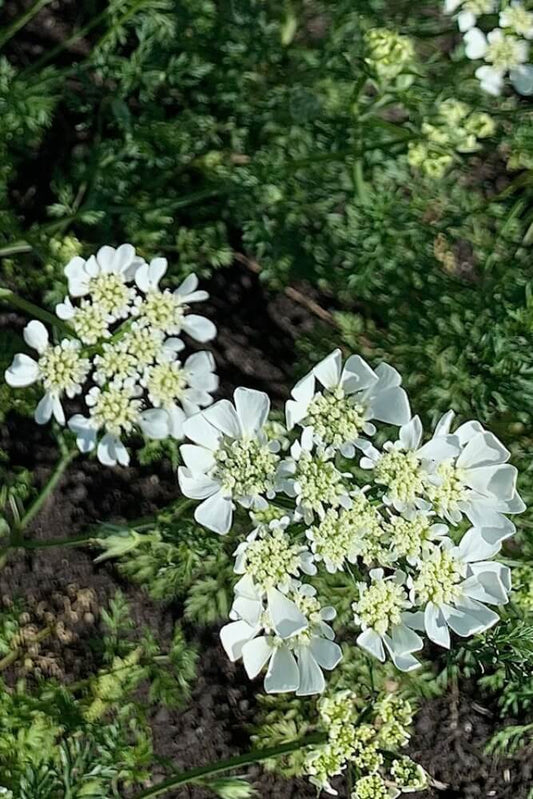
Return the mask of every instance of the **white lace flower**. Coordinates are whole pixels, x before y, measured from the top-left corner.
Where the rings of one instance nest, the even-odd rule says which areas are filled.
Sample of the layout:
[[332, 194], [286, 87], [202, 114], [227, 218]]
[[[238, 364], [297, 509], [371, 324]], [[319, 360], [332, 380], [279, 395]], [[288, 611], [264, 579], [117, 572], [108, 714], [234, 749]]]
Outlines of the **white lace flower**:
[[69, 322], [79, 339], [86, 345], [93, 345], [102, 340], [110, 337], [111, 333], [109, 329], [114, 320], [113, 316], [107, 312], [99, 305], [83, 299], [79, 306], [74, 306], [68, 296], [64, 301], [56, 306], [56, 315], [61, 319]]
[[526, 9], [522, 3], [517, 0], [511, 0], [511, 4], [501, 11], [499, 17], [500, 28], [509, 28], [511, 33], [529, 40], [533, 39], [533, 12]]
[[227, 400], [222, 400], [186, 421], [183, 426], [183, 433], [195, 443], [182, 445], [180, 449], [185, 465], [178, 470], [180, 486], [185, 496], [204, 501], [195, 509], [195, 518], [197, 522], [218, 533], [225, 534], [231, 527], [235, 501], [247, 508], [264, 508], [267, 504], [265, 497], [271, 494], [279, 458], [277, 442], [268, 441], [264, 428], [270, 408], [270, 400], [265, 393], [244, 388], [237, 388], [234, 393], [234, 405]]
[[122, 341], [118, 341], [114, 343], [104, 343], [102, 349], [102, 353], [94, 356], [94, 365], [95, 369], [93, 375], [95, 381], [100, 387], [111, 381], [117, 382], [139, 377], [139, 365], [137, 360], [133, 354], [124, 346]]
[[336, 467], [333, 459], [335, 451], [315, 447], [312, 428], [308, 427], [303, 430], [300, 441], [294, 441], [290, 451], [290, 457], [283, 460], [278, 468], [276, 486], [278, 490], [296, 499], [296, 512], [306, 523], [311, 524], [315, 515], [323, 518], [328, 507], [350, 507], [351, 501], [344, 478], [351, 478], [350, 474], [341, 473]]
[[511, 80], [519, 92], [524, 93], [516, 84], [525, 88], [529, 73], [533, 71], [533, 67], [524, 66], [528, 60], [529, 50], [528, 42], [507, 34], [499, 28], [493, 30], [486, 36], [479, 28], [471, 28], [464, 36], [466, 56], [473, 60], [483, 59], [490, 64], [479, 67], [476, 71], [476, 76], [480, 80], [482, 88], [490, 94], [499, 95], [503, 88], [505, 76], [510, 73]]
[[371, 584], [359, 583], [359, 599], [353, 603], [354, 622], [363, 629], [357, 639], [357, 644], [382, 662], [386, 660], [386, 651], [388, 651], [396, 667], [402, 671], [409, 671], [418, 667], [419, 663], [412, 653], [422, 650], [423, 640], [406, 623], [406, 610], [412, 606], [405, 587], [403, 584], [405, 576], [400, 572], [385, 579], [383, 569], [375, 569], [370, 572]]
[[431, 552], [437, 542], [448, 534], [448, 528], [445, 524], [433, 522], [434, 514], [426, 512], [417, 511], [408, 518], [392, 515], [384, 525], [384, 532], [387, 537], [391, 552], [391, 559], [396, 560], [405, 558], [410, 565], [415, 566]]
[[449, 628], [462, 637], [468, 637], [488, 629], [499, 620], [499, 615], [487, 607], [485, 603], [498, 606], [507, 603], [510, 589], [510, 570], [504, 564], [488, 560], [499, 550], [499, 543], [493, 543], [483, 535], [483, 530], [472, 528], [463, 536], [459, 546], [455, 547], [450, 539], [444, 539], [441, 545], [420, 565], [418, 575], [410, 579], [412, 601], [425, 609], [408, 615], [407, 622], [413, 629], [424, 630], [432, 641], [445, 648], [450, 648], [450, 635]]
[[[274, 603], [269, 601], [268, 612], [264, 611], [261, 601], [251, 597], [248, 608], [242, 603], [234, 604], [236, 620], [221, 629], [221, 640], [228, 655], [233, 662], [242, 657], [249, 678], [254, 680], [267, 664], [267, 672], [264, 683], [267, 693], [295, 692], [299, 696], [321, 693], [326, 686], [322, 669], [333, 670], [343, 656], [340, 648], [333, 640], [335, 634], [327, 622], [335, 617], [335, 610], [330, 607], [321, 608], [314, 587], [307, 585], [301, 585], [291, 592], [289, 599], [279, 592]], [[272, 619], [272, 610], [280, 612], [277, 603], [282, 600], [282, 620]], [[280, 624], [284, 630], [294, 630], [285, 635], [280, 634]]]
[[197, 290], [198, 278], [193, 274], [189, 275], [175, 291], [159, 289], [159, 282], [167, 271], [167, 260], [163, 258], [155, 258], [149, 264], [143, 264], [137, 271], [135, 277], [136, 284], [145, 296], [137, 298], [133, 312], [137, 315], [141, 325], [145, 325], [169, 335], [178, 335], [183, 331], [196, 340], [202, 343], [212, 340], [216, 335], [216, 326], [205, 317], [188, 313], [190, 304], [208, 299], [207, 291]]
[[86, 396], [86, 402], [89, 407], [89, 418], [77, 413], [69, 420], [68, 426], [76, 435], [77, 445], [81, 452], [90, 452], [95, 448], [98, 434], [101, 429], [104, 434], [97, 446], [97, 457], [102, 464], [109, 466], [119, 465], [128, 466], [130, 459], [129, 454], [120, 437], [131, 433], [138, 427], [148, 438], [162, 439], [168, 436], [168, 418], [164, 411], [156, 409], [143, 410], [143, 404], [140, 398], [141, 390], [133, 380], [111, 381], [103, 390], [97, 386], [93, 387]]
[[184, 438], [183, 425], [186, 419], [212, 403], [212, 393], [218, 389], [218, 377], [215, 372], [215, 362], [211, 352], [204, 351], [195, 353], [188, 357], [184, 364], [170, 357], [161, 356], [158, 363], [148, 367], [140, 383], [146, 388], [149, 400], [154, 407], [165, 409], [169, 417], [169, 430], [171, 437], [180, 440]]
[[[292, 398], [286, 404], [287, 425], [289, 430], [296, 424], [312, 427], [316, 441], [322, 445], [339, 449], [344, 456], [351, 458], [355, 453], [355, 445], [362, 434], [373, 435], [376, 430], [371, 420], [398, 425], [406, 423], [410, 417], [409, 403], [398, 372], [386, 364], [381, 364], [374, 372], [359, 355], [351, 355], [343, 367], [341, 350], [337, 349], [315, 366], [311, 372], [299, 381], [292, 391]], [[316, 391], [316, 380], [324, 388]]]
[[72, 259], [64, 270], [68, 280], [69, 294], [73, 297], [83, 297], [90, 296], [92, 303], [100, 309], [102, 313], [109, 314], [115, 320], [127, 317], [130, 311], [130, 307], [135, 295], [135, 290], [126, 285], [132, 281], [138, 268], [144, 262], [141, 258], [135, 255], [135, 249], [129, 244], [123, 244], [116, 249], [107, 245], [99, 249], [96, 255], [86, 260], [78, 256]]
[[[503, 514], [514, 514], [524, 512], [525, 506], [516, 489], [517, 468], [507, 463], [511, 454], [492, 433], [485, 431], [479, 422], [471, 421], [461, 425], [453, 434], [460, 447], [458, 458], [444, 459], [430, 477], [427, 493], [438, 514], [456, 525], [465, 514], [474, 526], [491, 529], [494, 542], [503, 540], [515, 532], [514, 524]], [[448, 435], [455, 415], [450, 411], [440, 421], [435, 432], [439, 435]]]
[[496, 4], [495, 0], [445, 0], [444, 9], [444, 13], [449, 14], [453, 14], [457, 21], [460, 32], [465, 32], [474, 27], [479, 16], [493, 13], [496, 9]]
[[263, 525], [251, 532], [245, 541], [240, 543], [235, 552], [236, 560], [234, 569], [235, 573], [249, 576], [257, 589], [265, 591], [273, 587], [287, 594], [294, 581], [301, 574], [314, 575], [317, 571], [312, 554], [306, 547], [292, 542], [285, 530], [291, 519], [287, 518], [270, 525]]
[[391, 505], [400, 513], [411, 513], [417, 510], [431, 510], [430, 505], [425, 497], [429, 476], [439, 463], [458, 454], [459, 448], [455, 438], [437, 431], [429, 442], [421, 446], [423, 431], [419, 417], [415, 416], [405, 425], [400, 428], [398, 441], [385, 443], [381, 452], [366, 440], [359, 444], [364, 456], [359, 465], [364, 469], [373, 469], [375, 483], [385, 486], [386, 492], [383, 497], [384, 504]]
[[61, 400], [64, 395], [71, 398], [80, 393], [82, 385], [86, 378], [90, 369], [90, 362], [82, 356], [80, 341], [64, 339], [57, 345], [51, 345], [46, 327], [40, 321], [32, 320], [24, 329], [23, 335], [27, 344], [38, 352], [39, 358], [35, 360], [23, 353], [16, 354], [11, 365], [5, 372], [6, 382], [13, 387], [26, 387], [38, 382], [42, 384], [45, 392], [35, 411], [35, 419], [38, 424], [44, 424], [50, 420], [53, 415], [57, 422], [62, 425], [66, 422]]

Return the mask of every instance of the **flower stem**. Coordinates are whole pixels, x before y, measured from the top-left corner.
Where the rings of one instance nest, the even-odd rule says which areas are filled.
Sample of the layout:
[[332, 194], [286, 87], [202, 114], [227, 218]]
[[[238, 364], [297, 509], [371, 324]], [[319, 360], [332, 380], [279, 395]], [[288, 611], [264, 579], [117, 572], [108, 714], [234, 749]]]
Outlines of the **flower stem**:
[[316, 733], [299, 740], [268, 749], [255, 750], [242, 755], [180, 773], [139, 794], [133, 799], [146, 799], [159, 796], [175, 788], [218, 773], [277, 757], [310, 746], [324, 744], [327, 740], [327, 735], [323, 733]]
[[9, 289], [0, 286], [0, 301], [5, 301], [13, 306], [46, 323], [61, 330], [64, 334], [70, 337], [76, 336], [71, 328], [55, 315], [19, 296]]
[[54, 490], [66, 469], [77, 453], [77, 449], [71, 449], [64, 447], [61, 456], [48, 480], [38, 495], [23, 515], [19, 522], [14, 526], [10, 546], [13, 547], [36, 548], [34, 544], [46, 545], [50, 542], [24, 542], [22, 535], [24, 530], [39, 512], [47, 499]]
[[14, 21], [0, 36], [0, 48], [8, 41], [38, 13], [43, 8], [51, 2], [51, 0], [36, 0], [30, 8], [23, 14], [16, 19]]

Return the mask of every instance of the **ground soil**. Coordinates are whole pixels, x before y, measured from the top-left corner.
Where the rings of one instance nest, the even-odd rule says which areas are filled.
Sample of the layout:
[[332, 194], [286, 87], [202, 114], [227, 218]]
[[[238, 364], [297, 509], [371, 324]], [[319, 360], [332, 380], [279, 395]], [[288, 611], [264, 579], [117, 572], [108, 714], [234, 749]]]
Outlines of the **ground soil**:
[[[221, 378], [220, 394], [226, 396], [240, 383], [269, 391], [279, 405], [286, 398], [294, 373], [298, 371], [296, 337], [312, 329], [316, 321], [309, 308], [283, 294], [268, 295], [257, 276], [241, 265], [215, 275], [212, 281], [210, 316], [217, 322], [219, 333], [214, 349]], [[421, 796], [443, 799], [485, 797], [526, 799], [533, 781], [533, 769], [527, 753], [516, 759], [500, 763], [483, 755], [483, 747], [501, 721], [482, 697], [476, 696], [471, 686], [465, 686], [455, 695], [449, 694], [422, 707], [417, 718], [411, 751], [435, 779], [438, 786]], [[254, 717], [254, 694], [239, 667], [229, 663], [220, 648], [216, 628], [196, 632], [201, 651], [199, 677], [189, 705], [182, 711], [158, 710], [152, 718], [155, 750], [159, 758], [169, 758], [180, 770], [246, 751], [249, 746], [247, 730]], [[155, 475], [151, 467], [105, 470], [93, 460], [79, 459], [73, 463], [56, 490], [26, 534], [39, 539], [75, 536], [92, 522], [137, 518], [153, 512], [177, 495], [177, 481], [168, 462], [159, 464]], [[83, 548], [32, 551], [10, 559], [0, 574], [0, 596], [47, 597], [73, 584], [94, 589], [101, 606], [120, 588], [129, 598], [136, 623], [157, 630], [163, 641], [170, 638], [176, 609], [150, 601], [142, 591], [123, 581], [111, 564], [94, 565], [92, 552]], [[8, 451], [13, 466], [27, 466], [35, 472], [37, 484], [45, 480], [57, 456], [50, 435], [31, 421], [11, 416], [0, 431], [0, 448]], [[254, 766], [249, 775], [262, 799], [304, 799], [316, 794], [305, 781], [285, 781]], [[64, 659], [65, 680], [75, 679], [91, 670], [89, 640], [95, 631], [86, 629]], [[183, 788], [173, 795], [175, 799], [197, 799], [209, 795], [197, 788]], [[22, 320], [10, 315], [10, 325], [22, 324]], [[347, 795], [339, 785], [342, 798]]]

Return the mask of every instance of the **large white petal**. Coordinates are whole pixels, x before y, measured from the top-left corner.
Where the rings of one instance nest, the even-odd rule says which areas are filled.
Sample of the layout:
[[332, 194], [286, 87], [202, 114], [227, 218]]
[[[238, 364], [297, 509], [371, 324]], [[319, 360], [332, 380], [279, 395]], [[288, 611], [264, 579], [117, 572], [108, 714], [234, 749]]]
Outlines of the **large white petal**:
[[341, 378], [342, 364], [342, 353], [340, 349], [336, 349], [326, 357], [313, 368], [313, 372], [316, 377], [325, 388], [332, 389], [338, 386]]
[[183, 297], [195, 291], [198, 285], [198, 279], [195, 274], [191, 274], [180, 284], [176, 290], [177, 294]]
[[186, 417], [183, 409], [176, 405], [174, 405], [167, 409], [168, 416], [169, 436], [176, 440], [182, 440], [184, 437], [183, 427]]
[[217, 333], [216, 326], [208, 319], [202, 316], [194, 314], [188, 314], [183, 321], [183, 330], [200, 343], [204, 343], [214, 339]]
[[407, 394], [403, 388], [399, 387], [392, 387], [378, 393], [372, 398], [370, 406], [371, 418], [387, 424], [391, 424], [399, 426], [404, 425], [409, 421], [411, 412]]
[[417, 453], [420, 458], [434, 460], [438, 462], [455, 457], [459, 451], [458, 439], [454, 436], [448, 435], [444, 436], [434, 437], [420, 448]]
[[113, 259], [113, 271], [120, 274], [125, 275], [135, 256], [135, 248], [130, 244], [126, 243], [119, 246], [115, 251]]
[[218, 482], [207, 476], [202, 474], [194, 474], [187, 468], [180, 466], [178, 469], [178, 479], [181, 490], [184, 495], [193, 499], [206, 499], [219, 491], [220, 485]]
[[238, 387], [234, 393], [234, 402], [242, 433], [248, 435], [252, 436], [260, 430], [264, 425], [267, 419], [270, 408], [270, 399], [266, 393], [259, 391], [242, 387]]
[[445, 648], [450, 648], [450, 634], [443, 614], [439, 607], [430, 601], [426, 606], [424, 614], [425, 626], [428, 637], [435, 643]]
[[52, 400], [52, 413], [54, 418], [58, 424], [63, 425], [65, 424], [65, 416], [61, 401], [58, 395], [53, 395]]
[[162, 409], [147, 409], [140, 414], [139, 420], [139, 424], [145, 436], [151, 439], [157, 440], [166, 439], [169, 435], [169, 420], [167, 412]]
[[114, 436], [108, 433], [103, 436], [98, 445], [97, 450], [97, 455], [98, 459], [103, 465], [110, 466], [115, 466], [117, 462], [117, 457], [116, 459]]
[[290, 600], [278, 590], [274, 588], [270, 588], [267, 592], [268, 607], [273, 626], [277, 634], [282, 638], [287, 638], [299, 632], [307, 627], [308, 623], [306, 618], [297, 607], [295, 603]]
[[114, 272], [115, 248], [108, 245], [104, 245], [96, 252], [96, 260], [100, 268], [102, 273], [107, 274]]
[[[239, 438], [241, 433], [241, 429], [237, 413], [233, 405], [229, 400], [224, 399], [217, 402], [201, 414], [206, 420], [218, 430], [230, 437], [235, 438]], [[186, 426], [188, 429], [189, 421]], [[203, 443], [202, 441], [197, 443]]]
[[385, 660], [385, 652], [382, 640], [378, 633], [371, 629], [367, 629], [359, 635], [356, 642], [359, 646], [382, 662]]
[[494, 540], [494, 535], [483, 536], [483, 528], [471, 527], [464, 535], [458, 547], [458, 551], [461, 558], [465, 562], [470, 563], [490, 558], [498, 552], [501, 545], [499, 539]]
[[151, 260], [148, 270], [149, 283], [151, 288], [157, 288], [161, 279], [164, 275], [166, 273], [168, 264], [166, 258], [158, 257]]
[[275, 651], [269, 665], [264, 685], [267, 693], [281, 693], [294, 691], [298, 688], [299, 682], [299, 670], [295, 658], [286, 646], [280, 646]]
[[300, 678], [297, 693], [298, 696], [307, 696], [322, 693], [326, 685], [323, 673], [308, 647], [302, 645], [296, 652]]
[[76, 436], [76, 442], [79, 450], [83, 453], [91, 452], [94, 449], [96, 441], [96, 431], [90, 419], [80, 414], [74, 414], [69, 420], [68, 427]]
[[220, 631], [220, 638], [223, 646], [230, 660], [234, 662], [242, 656], [242, 650], [245, 644], [253, 639], [256, 634], [257, 629], [243, 620], [239, 620], [228, 624], [222, 627]]
[[327, 670], [331, 670], [335, 668], [342, 658], [342, 651], [340, 646], [336, 643], [323, 638], [313, 637], [310, 644], [310, 648], [313, 655], [318, 664], [323, 668]]
[[51, 418], [53, 410], [53, 396], [49, 393], [45, 393], [35, 409], [34, 417], [36, 422], [41, 425], [49, 422]]
[[399, 432], [399, 439], [405, 450], [417, 450], [421, 441], [423, 432], [422, 425], [419, 416], [414, 416], [410, 421], [402, 426]]
[[391, 645], [396, 654], [402, 654], [420, 651], [423, 647], [423, 640], [418, 634], [404, 624], [397, 624], [391, 630], [390, 637]]
[[488, 432], [482, 432], [472, 437], [463, 450], [457, 461], [457, 466], [461, 468], [474, 468], [504, 463], [510, 458], [510, 453], [492, 433]]
[[149, 291], [150, 287], [149, 272], [149, 268], [148, 264], [144, 263], [136, 270], [135, 276], [135, 282], [138, 288], [145, 294]]
[[484, 466], [467, 470], [464, 478], [466, 485], [484, 495], [491, 496], [499, 500], [507, 500], [514, 496], [516, 490], [517, 470], [514, 466], [507, 464], [492, 466]]
[[207, 419], [204, 412], [187, 419], [183, 426], [183, 431], [185, 436], [194, 442], [213, 451], [218, 449], [220, 441], [220, 433]]
[[464, 34], [464, 40], [466, 56], [471, 60], [475, 60], [483, 58], [487, 50], [487, 39], [481, 30], [477, 28], [472, 28]]
[[24, 340], [29, 346], [37, 351], [41, 355], [47, 347], [49, 343], [49, 337], [47, 329], [41, 321], [35, 320], [31, 320], [25, 327], [23, 333]]
[[372, 368], [358, 355], [353, 355], [348, 358], [342, 371], [341, 382], [343, 389], [348, 393], [352, 393], [366, 389], [373, 385], [378, 381], [378, 377]]
[[30, 357], [23, 353], [17, 353], [14, 357], [12, 363], [5, 372], [5, 377], [6, 383], [12, 387], [21, 388], [29, 386], [38, 380], [39, 376], [39, 368], [37, 363]]
[[262, 636], [249, 641], [242, 648], [242, 656], [245, 669], [249, 678], [254, 679], [262, 670], [272, 654], [273, 650], [272, 646], [266, 637]]
[[224, 496], [223, 492], [219, 491], [201, 503], [195, 510], [194, 517], [198, 523], [215, 532], [222, 535], [227, 533], [231, 528], [233, 513], [233, 503], [228, 497]]
[[476, 18], [475, 14], [470, 11], [465, 10], [461, 12], [457, 15], [457, 21], [459, 30], [464, 33], [474, 27], [476, 23]]
[[521, 64], [510, 71], [510, 79], [516, 91], [523, 96], [529, 96], [533, 95], [533, 66], [530, 64]]
[[180, 448], [180, 452], [185, 464], [194, 475], [200, 475], [210, 470], [215, 465], [215, 459], [212, 452], [204, 447], [184, 444]]
[[75, 309], [71, 302], [70, 297], [66, 296], [63, 302], [56, 305], [55, 308], [55, 312], [58, 318], [62, 320], [68, 320], [72, 319], [75, 315]]

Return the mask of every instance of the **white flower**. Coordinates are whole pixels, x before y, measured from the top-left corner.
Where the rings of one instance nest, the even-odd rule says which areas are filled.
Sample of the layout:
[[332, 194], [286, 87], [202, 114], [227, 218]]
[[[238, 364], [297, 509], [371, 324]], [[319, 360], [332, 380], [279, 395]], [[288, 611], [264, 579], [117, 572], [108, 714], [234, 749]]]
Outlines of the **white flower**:
[[24, 329], [23, 335], [27, 344], [38, 352], [39, 358], [35, 360], [23, 353], [16, 354], [11, 365], [5, 372], [6, 382], [13, 387], [26, 387], [37, 382], [42, 383], [45, 392], [35, 411], [35, 419], [38, 424], [43, 424], [49, 421], [53, 415], [59, 424], [65, 424], [65, 417], [61, 402], [62, 396], [73, 397], [81, 392], [81, 387], [90, 369], [90, 362], [81, 356], [81, 346], [79, 341], [64, 339], [57, 345], [51, 345], [46, 327], [40, 321], [32, 320]]
[[64, 301], [56, 306], [56, 315], [63, 320], [69, 321], [78, 338], [85, 344], [89, 345], [93, 345], [105, 338], [109, 338], [111, 334], [109, 327], [114, 322], [114, 317], [103, 309], [98, 305], [83, 299], [78, 307], [72, 304], [70, 298], [66, 297]]
[[511, 586], [509, 569], [500, 563], [488, 560], [499, 550], [499, 543], [492, 543], [484, 537], [482, 529], [471, 528], [463, 537], [459, 546], [455, 547], [450, 539], [446, 539], [420, 566], [418, 575], [410, 580], [412, 601], [418, 605], [424, 606], [424, 611], [411, 614], [406, 622], [415, 629], [424, 630], [432, 641], [447, 648], [451, 645], [449, 628], [462, 637], [467, 637], [481, 632], [493, 626], [499, 619], [498, 614], [486, 607], [485, 603], [498, 606], [506, 603]]
[[448, 528], [445, 524], [433, 522], [434, 513], [430, 512], [417, 511], [408, 518], [392, 515], [384, 526], [391, 552], [390, 556], [394, 560], [405, 558], [411, 566], [415, 566], [431, 552], [437, 542], [448, 534]]
[[501, 28], [509, 28], [512, 33], [518, 36], [521, 36], [529, 40], [533, 39], [533, 13], [527, 10], [522, 3], [517, 0], [511, 0], [510, 5], [499, 13], [499, 22]]
[[109, 466], [119, 465], [128, 466], [130, 459], [129, 454], [121, 439], [122, 435], [132, 433], [137, 426], [148, 438], [162, 439], [168, 436], [168, 418], [165, 411], [157, 409], [142, 410], [142, 400], [138, 398], [142, 392], [133, 380], [111, 381], [103, 390], [97, 386], [93, 387], [86, 396], [86, 402], [89, 407], [89, 418], [77, 413], [69, 420], [68, 426], [76, 435], [77, 445], [81, 452], [89, 452], [95, 449], [98, 431], [103, 430], [104, 434], [97, 446], [97, 457], [102, 464]]
[[[465, 514], [474, 526], [492, 529], [493, 541], [505, 539], [515, 532], [514, 524], [503, 514], [514, 514], [523, 512], [525, 506], [516, 489], [517, 469], [507, 463], [511, 454], [492, 433], [485, 431], [479, 422], [471, 421], [461, 425], [453, 434], [460, 447], [458, 457], [442, 461], [429, 479], [428, 495], [438, 514], [456, 525]], [[439, 435], [449, 434], [454, 416], [453, 412], [448, 412], [439, 422], [436, 429]]]
[[400, 428], [398, 441], [392, 442], [385, 442], [382, 453], [369, 442], [363, 441], [359, 445], [364, 455], [360, 462], [362, 469], [373, 469], [375, 482], [385, 486], [386, 492], [383, 497], [384, 504], [391, 505], [400, 513], [411, 513], [417, 509], [430, 510], [431, 506], [424, 497], [427, 489], [429, 475], [441, 461], [456, 455], [459, 450], [455, 437], [444, 434], [437, 430], [430, 441], [421, 446], [423, 431], [419, 417], [415, 416], [405, 425]]
[[490, 66], [486, 65], [479, 67], [476, 71], [476, 76], [481, 82], [482, 88], [489, 93], [495, 95], [500, 94], [503, 87], [505, 75], [510, 72], [512, 80], [518, 69], [518, 74], [523, 75], [526, 68], [522, 66], [527, 62], [529, 53], [529, 46], [527, 42], [507, 34], [499, 28], [492, 30], [487, 36], [478, 28], [471, 28], [464, 36], [466, 56], [473, 60], [484, 59]]
[[167, 270], [167, 260], [163, 258], [155, 258], [148, 264], [143, 264], [136, 272], [135, 279], [137, 286], [145, 294], [144, 298], [137, 297], [133, 311], [138, 316], [140, 323], [170, 335], [178, 335], [183, 331], [199, 342], [204, 343], [216, 337], [216, 326], [205, 317], [188, 313], [189, 304], [207, 299], [209, 295], [206, 291], [197, 290], [198, 278], [193, 274], [189, 275], [173, 293], [168, 289], [160, 290], [159, 282]]
[[169, 434], [176, 439], [183, 439], [183, 425], [186, 419], [212, 403], [212, 394], [218, 387], [218, 378], [215, 372], [215, 362], [211, 352], [204, 351], [195, 353], [188, 357], [184, 364], [177, 360], [162, 356], [158, 362], [145, 370], [141, 383], [147, 390], [149, 400], [154, 407], [166, 409], [169, 417]]
[[[86, 260], [78, 256], [72, 259], [64, 270], [68, 280], [69, 294], [73, 297], [84, 297], [89, 295], [94, 305], [98, 307], [103, 314], [109, 314], [115, 320], [127, 317], [135, 294], [134, 289], [128, 287], [143, 260], [135, 255], [135, 249], [129, 244], [124, 244], [116, 249], [106, 245], [99, 249], [96, 255]], [[65, 312], [61, 306], [59, 312]]]
[[409, 671], [418, 667], [419, 663], [412, 653], [422, 650], [423, 640], [406, 623], [405, 610], [412, 607], [403, 583], [405, 575], [399, 572], [385, 579], [383, 569], [375, 569], [370, 572], [371, 584], [359, 583], [359, 600], [353, 603], [354, 617], [355, 623], [361, 627], [362, 631], [357, 639], [357, 644], [384, 663], [387, 650], [396, 666], [400, 671]]
[[[287, 425], [289, 430], [296, 424], [312, 427], [316, 442], [338, 448], [345, 457], [353, 457], [356, 443], [362, 434], [371, 435], [375, 434], [375, 427], [370, 423], [372, 419], [390, 424], [401, 425], [410, 419], [409, 403], [404, 389], [400, 387], [401, 378], [397, 371], [382, 363], [374, 372], [359, 355], [352, 355], [343, 366], [341, 349], [337, 349], [315, 366], [310, 373], [299, 381], [292, 391], [292, 398], [286, 404]], [[316, 391], [316, 380], [324, 388]]]
[[[467, 31], [475, 26], [478, 16], [493, 13], [496, 7], [495, 0], [445, 0], [444, 13], [449, 14], [454, 14], [461, 32]], [[457, 9], [462, 9], [456, 14]]]
[[334, 450], [315, 447], [312, 428], [308, 427], [303, 430], [300, 441], [294, 441], [290, 451], [290, 457], [283, 460], [278, 469], [276, 488], [296, 499], [296, 513], [308, 524], [312, 523], [315, 513], [323, 519], [327, 506], [350, 508], [351, 502], [344, 478], [352, 475], [339, 472], [333, 461]]
[[270, 495], [278, 463], [277, 442], [269, 442], [263, 429], [270, 409], [270, 400], [265, 393], [244, 388], [237, 388], [234, 393], [234, 405], [227, 400], [221, 400], [208, 409], [188, 419], [183, 426], [183, 433], [195, 443], [182, 445], [180, 449], [186, 467], [179, 467], [178, 475], [181, 489], [186, 496], [204, 501], [195, 509], [195, 521], [220, 534], [226, 534], [231, 527], [235, 501], [247, 508], [263, 508], [267, 505], [265, 497]]
[[326, 688], [322, 669], [333, 670], [342, 657], [341, 648], [332, 640], [335, 634], [327, 622], [335, 617], [335, 610], [330, 607], [321, 608], [316, 598], [316, 590], [310, 585], [300, 585], [291, 595], [291, 600], [279, 592], [269, 596], [268, 611], [264, 611], [262, 601], [257, 594], [248, 598], [248, 606], [236, 599], [234, 614], [239, 618], [221, 629], [221, 640], [228, 655], [233, 662], [242, 657], [245, 668], [250, 679], [254, 679], [268, 663], [264, 685], [267, 693], [295, 692], [300, 696], [320, 693]]

